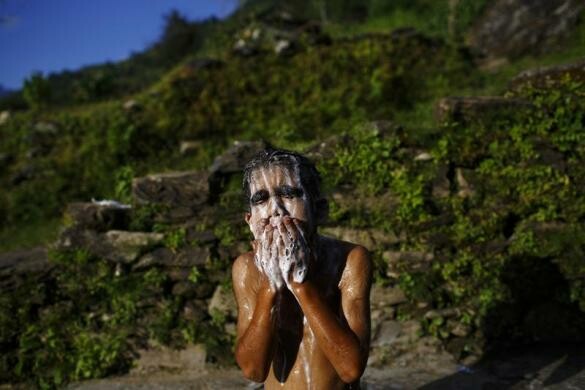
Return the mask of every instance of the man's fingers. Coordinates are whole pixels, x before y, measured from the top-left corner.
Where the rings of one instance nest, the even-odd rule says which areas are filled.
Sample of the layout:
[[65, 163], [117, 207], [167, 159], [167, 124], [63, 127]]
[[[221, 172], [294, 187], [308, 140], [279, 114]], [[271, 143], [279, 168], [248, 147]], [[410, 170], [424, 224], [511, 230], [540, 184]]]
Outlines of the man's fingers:
[[290, 246], [293, 239], [291, 235], [289, 233], [284, 224], [284, 223], [281, 222], [278, 227], [278, 228], [280, 235], [283, 239], [284, 243], [287, 247]]
[[287, 218], [285, 221], [284, 226], [287, 232], [293, 240], [298, 240], [300, 235], [299, 231], [298, 231], [297, 227], [291, 218]]
[[304, 224], [305, 226], [305, 224], [297, 219], [292, 219], [293, 222], [296, 228], [299, 233], [299, 235], [306, 243], [307, 241], [304, 233], [305, 229]]

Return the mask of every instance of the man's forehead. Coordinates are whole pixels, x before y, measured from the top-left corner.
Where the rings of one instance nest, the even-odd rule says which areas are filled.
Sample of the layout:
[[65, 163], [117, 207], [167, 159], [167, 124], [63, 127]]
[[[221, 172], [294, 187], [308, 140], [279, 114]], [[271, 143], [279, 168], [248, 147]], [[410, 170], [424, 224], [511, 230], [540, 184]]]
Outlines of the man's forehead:
[[290, 185], [289, 186], [301, 187], [301, 182], [298, 170], [293, 167], [277, 165], [270, 165], [272, 166], [258, 168], [252, 172], [250, 180], [251, 189], [269, 186]]

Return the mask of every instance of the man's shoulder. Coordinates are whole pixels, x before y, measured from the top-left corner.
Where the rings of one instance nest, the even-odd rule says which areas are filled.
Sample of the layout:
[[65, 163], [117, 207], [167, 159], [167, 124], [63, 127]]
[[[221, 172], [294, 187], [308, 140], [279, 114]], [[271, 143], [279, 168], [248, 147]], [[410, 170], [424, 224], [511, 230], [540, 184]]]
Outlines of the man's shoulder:
[[240, 275], [243, 271], [247, 270], [253, 266], [255, 267], [254, 260], [254, 255], [251, 251], [239, 255], [234, 261], [232, 268], [232, 273], [235, 275]]
[[320, 236], [321, 242], [325, 244], [327, 252], [332, 253], [338, 253], [336, 261], [341, 261], [342, 267], [340, 270], [342, 274], [360, 274], [366, 277], [372, 272], [372, 264], [370, 252], [362, 245], [325, 236]]

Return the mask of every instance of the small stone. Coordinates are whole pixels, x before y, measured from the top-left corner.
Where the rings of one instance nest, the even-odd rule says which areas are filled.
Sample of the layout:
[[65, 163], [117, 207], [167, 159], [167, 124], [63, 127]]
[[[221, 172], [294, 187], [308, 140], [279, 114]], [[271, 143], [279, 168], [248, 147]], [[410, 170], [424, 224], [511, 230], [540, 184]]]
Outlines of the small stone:
[[446, 318], [455, 317], [460, 315], [461, 313], [460, 309], [456, 308], [445, 308], [447, 309], [435, 310], [431, 310], [426, 313], [425, 312], [424, 318], [426, 319], [430, 319], [430, 320], [441, 317]]
[[430, 153], [426, 152], [422, 152], [414, 157], [414, 161], [429, 161], [433, 159], [432, 155]]
[[277, 55], [281, 56], [290, 54], [293, 50], [293, 45], [291, 41], [287, 40], [280, 40], [278, 41], [277, 41], [274, 47], [274, 51]]
[[224, 330], [228, 335], [233, 336], [235, 337], [237, 333], [236, 326], [237, 325], [233, 322], [229, 322], [224, 325]]
[[139, 256], [139, 255], [149, 248], [163, 243], [164, 235], [159, 233], [133, 232], [114, 230], [112, 230], [105, 233], [104, 237], [107, 243], [113, 247], [116, 251], [115, 256], [116, 259], [111, 259], [127, 263], [133, 263]]
[[458, 188], [458, 196], [464, 198], [473, 196], [476, 192], [475, 190], [475, 186], [472, 184], [473, 182], [474, 171], [470, 169], [456, 168], [455, 171], [455, 178]]
[[157, 265], [161, 265], [172, 264], [174, 253], [169, 249], [165, 247], [160, 247], [151, 252], [144, 254], [132, 268], [134, 270], [141, 270]]
[[0, 112], [0, 126], [5, 124], [6, 123], [7, 123], [11, 116], [11, 115], [10, 111], [6, 111], [8, 110]]
[[185, 267], [203, 266], [210, 258], [210, 252], [208, 247], [187, 247], [180, 250], [176, 256], [175, 256], [171, 265]]
[[184, 156], [191, 156], [199, 154], [202, 150], [202, 143], [199, 141], [182, 141], [180, 144], [180, 154]]
[[398, 305], [402, 303], [406, 303], [408, 300], [406, 296], [400, 287], [395, 287], [387, 288], [381, 287], [374, 285], [371, 291], [371, 305], [376, 306], [385, 307]]
[[468, 367], [474, 366], [481, 361], [481, 356], [475, 355], [471, 354], [473, 355], [470, 355], [461, 360], [461, 364]]
[[431, 262], [434, 258], [434, 254], [429, 252], [417, 251], [385, 251], [382, 255], [383, 259], [390, 263], [397, 263], [401, 262], [410, 263], [427, 262]]
[[217, 237], [215, 235], [212, 230], [199, 231], [197, 226], [186, 226], [186, 235], [185, 237], [188, 242], [193, 242], [199, 245], [211, 244], [217, 241]]
[[133, 99], [131, 99], [124, 102], [123, 106], [124, 110], [129, 111], [135, 111], [141, 108], [140, 104], [135, 100]]
[[179, 267], [170, 267], [165, 269], [165, 271], [171, 280], [174, 281], [189, 280], [189, 276], [191, 275], [192, 270], [191, 268]]
[[208, 312], [211, 316], [214, 311], [218, 311], [234, 319], [237, 318], [237, 308], [235, 300], [232, 291], [227, 291], [220, 285], [218, 285], [209, 303], [208, 308]]
[[189, 300], [185, 305], [183, 309], [183, 317], [187, 320], [195, 322], [199, 322], [203, 320], [208, 316], [206, 310], [206, 305], [204, 301], [196, 300]]
[[53, 135], [57, 134], [57, 129], [56, 125], [50, 122], [39, 122], [35, 124], [34, 128], [35, 132], [42, 134]]
[[391, 320], [389, 321], [385, 321], [381, 323], [379, 328], [372, 342], [372, 346], [375, 347], [387, 346], [392, 345], [394, 341], [398, 338], [402, 331], [402, 324], [396, 321]]
[[180, 296], [188, 298], [195, 296], [197, 290], [195, 284], [189, 281], [179, 281], [173, 285], [172, 292], [173, 295]]
[[451, 334], [455, 335], [454, 336], [463, 338], [468, 336], [469, 335], [471, 331], [470, 327], [466, 325], [461, 323], [457, 323], [451, 330]]

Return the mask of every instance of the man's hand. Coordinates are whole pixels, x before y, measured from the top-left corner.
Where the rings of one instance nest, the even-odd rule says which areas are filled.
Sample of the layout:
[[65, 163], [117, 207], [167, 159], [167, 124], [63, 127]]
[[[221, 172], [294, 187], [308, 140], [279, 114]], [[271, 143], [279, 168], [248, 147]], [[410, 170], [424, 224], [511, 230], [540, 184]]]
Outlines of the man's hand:
[[253, 243], [255, 264], [261, 272], [265, 275], [269, 282], [272, 289], [276, 291], [282, 288], [284, 284], [284, 280], [279, 266], [278, 255], [278, 231], [266, 222], [261, 235], [260, 240], [256, 239]]
[[278, 251], [279, 267], [283, 279], [289, 289], [291, 289], [291, 282], [303, 283], [307, 277], [309, 266], [309, 262], [311, 251], [300, 223], [298, 220], [288, 217], [284, 217], [278, 227], [279, 234], [276, 238]]

